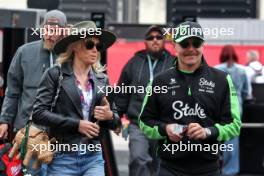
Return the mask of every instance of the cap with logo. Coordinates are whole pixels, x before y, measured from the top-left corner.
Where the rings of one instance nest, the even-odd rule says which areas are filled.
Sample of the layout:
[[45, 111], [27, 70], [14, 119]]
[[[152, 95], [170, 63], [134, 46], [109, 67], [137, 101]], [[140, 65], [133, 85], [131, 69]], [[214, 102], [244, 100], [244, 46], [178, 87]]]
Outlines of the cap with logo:
[[44, 25], [57, 25], [61, 27], [63, 27], [67, 26], [67, 21], [66, 16], [62, 11], [56, 10], [50, 10], [52, 11], [48, 11], [45, 15], [44, 20]]
[[176, 33], [173, 38], [174, 42], [179, 43], [184, 40], [191, 37], [195, 37], [199, 38], [204, 41], [204, 36], [202, 28], [199, 23], [188, 21], [181, 23], [177, 26], [176, 31]]

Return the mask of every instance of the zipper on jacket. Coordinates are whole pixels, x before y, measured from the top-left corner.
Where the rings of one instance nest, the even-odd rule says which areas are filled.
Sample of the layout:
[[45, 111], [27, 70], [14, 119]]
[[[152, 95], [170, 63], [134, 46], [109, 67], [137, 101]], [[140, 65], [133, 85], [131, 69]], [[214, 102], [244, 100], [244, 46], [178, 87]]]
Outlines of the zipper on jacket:
[[191, 96], [192, 94], [190, 84], [188, 87], [188, 96]]
[[188, 96], [192, 96], [191, 88], [192, 82], [191, 84], [191, 80], [193, 77], [193, 72], [181, 70], [179, 71], [182, 72], [185, 77], [188, 87], [188, 91], [187, 94]]

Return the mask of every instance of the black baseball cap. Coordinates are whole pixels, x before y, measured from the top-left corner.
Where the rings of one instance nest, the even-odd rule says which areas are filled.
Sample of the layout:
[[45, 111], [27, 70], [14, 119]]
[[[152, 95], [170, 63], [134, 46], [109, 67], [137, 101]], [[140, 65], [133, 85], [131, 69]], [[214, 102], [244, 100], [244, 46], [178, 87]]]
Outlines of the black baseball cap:
[[204, 41], [204, 36], [202, 28], [199, 23], [195, 22], [187, 21], [182, 23], [181, 23], [177, 26], [176, 31], [173, 31], [177, 33], [173, 36], [173, 38], [174, 42], [179, 43], [184, 40], [191, 37], [195, 37], [199, 38]]
[[147, 37], [151, 32], [156, 31], [160, 33], [162, 35], [163, 35], [163, 31], [162, 28], [156, 25], [151, 25], [153, 26], [150, 26], [147, 30], [145, 34], [145, 37]]

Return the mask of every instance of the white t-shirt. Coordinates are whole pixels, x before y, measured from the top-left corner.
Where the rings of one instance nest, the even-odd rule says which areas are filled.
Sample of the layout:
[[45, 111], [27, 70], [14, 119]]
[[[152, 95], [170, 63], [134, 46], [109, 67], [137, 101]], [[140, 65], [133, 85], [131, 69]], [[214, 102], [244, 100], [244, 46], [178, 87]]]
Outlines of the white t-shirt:
[[248, 78], [249, 79], [251, 83], [264, 83], [264, 69], [262, 64], [258, 61], [253, 61], [255, 62], [252, 62], [245, 68]]

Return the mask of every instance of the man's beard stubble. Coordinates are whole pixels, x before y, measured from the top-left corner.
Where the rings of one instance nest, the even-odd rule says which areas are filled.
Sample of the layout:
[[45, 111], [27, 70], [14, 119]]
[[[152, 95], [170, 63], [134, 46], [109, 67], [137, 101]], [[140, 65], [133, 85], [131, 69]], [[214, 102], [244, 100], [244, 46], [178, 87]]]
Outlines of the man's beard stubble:
[[44, 40], [43, 43], [43, 48], [49, 50], [50, 51], [51, 49], [52, 51], [55, 45], [55, 42], [48, 42]]
[[152, 57], [157, 58], [158, 58], [162, 57], [163, 51], [163, 49], [162, 49], [158, 51], [153, 52], [155, 51], [149, 51], [149, 53]]

